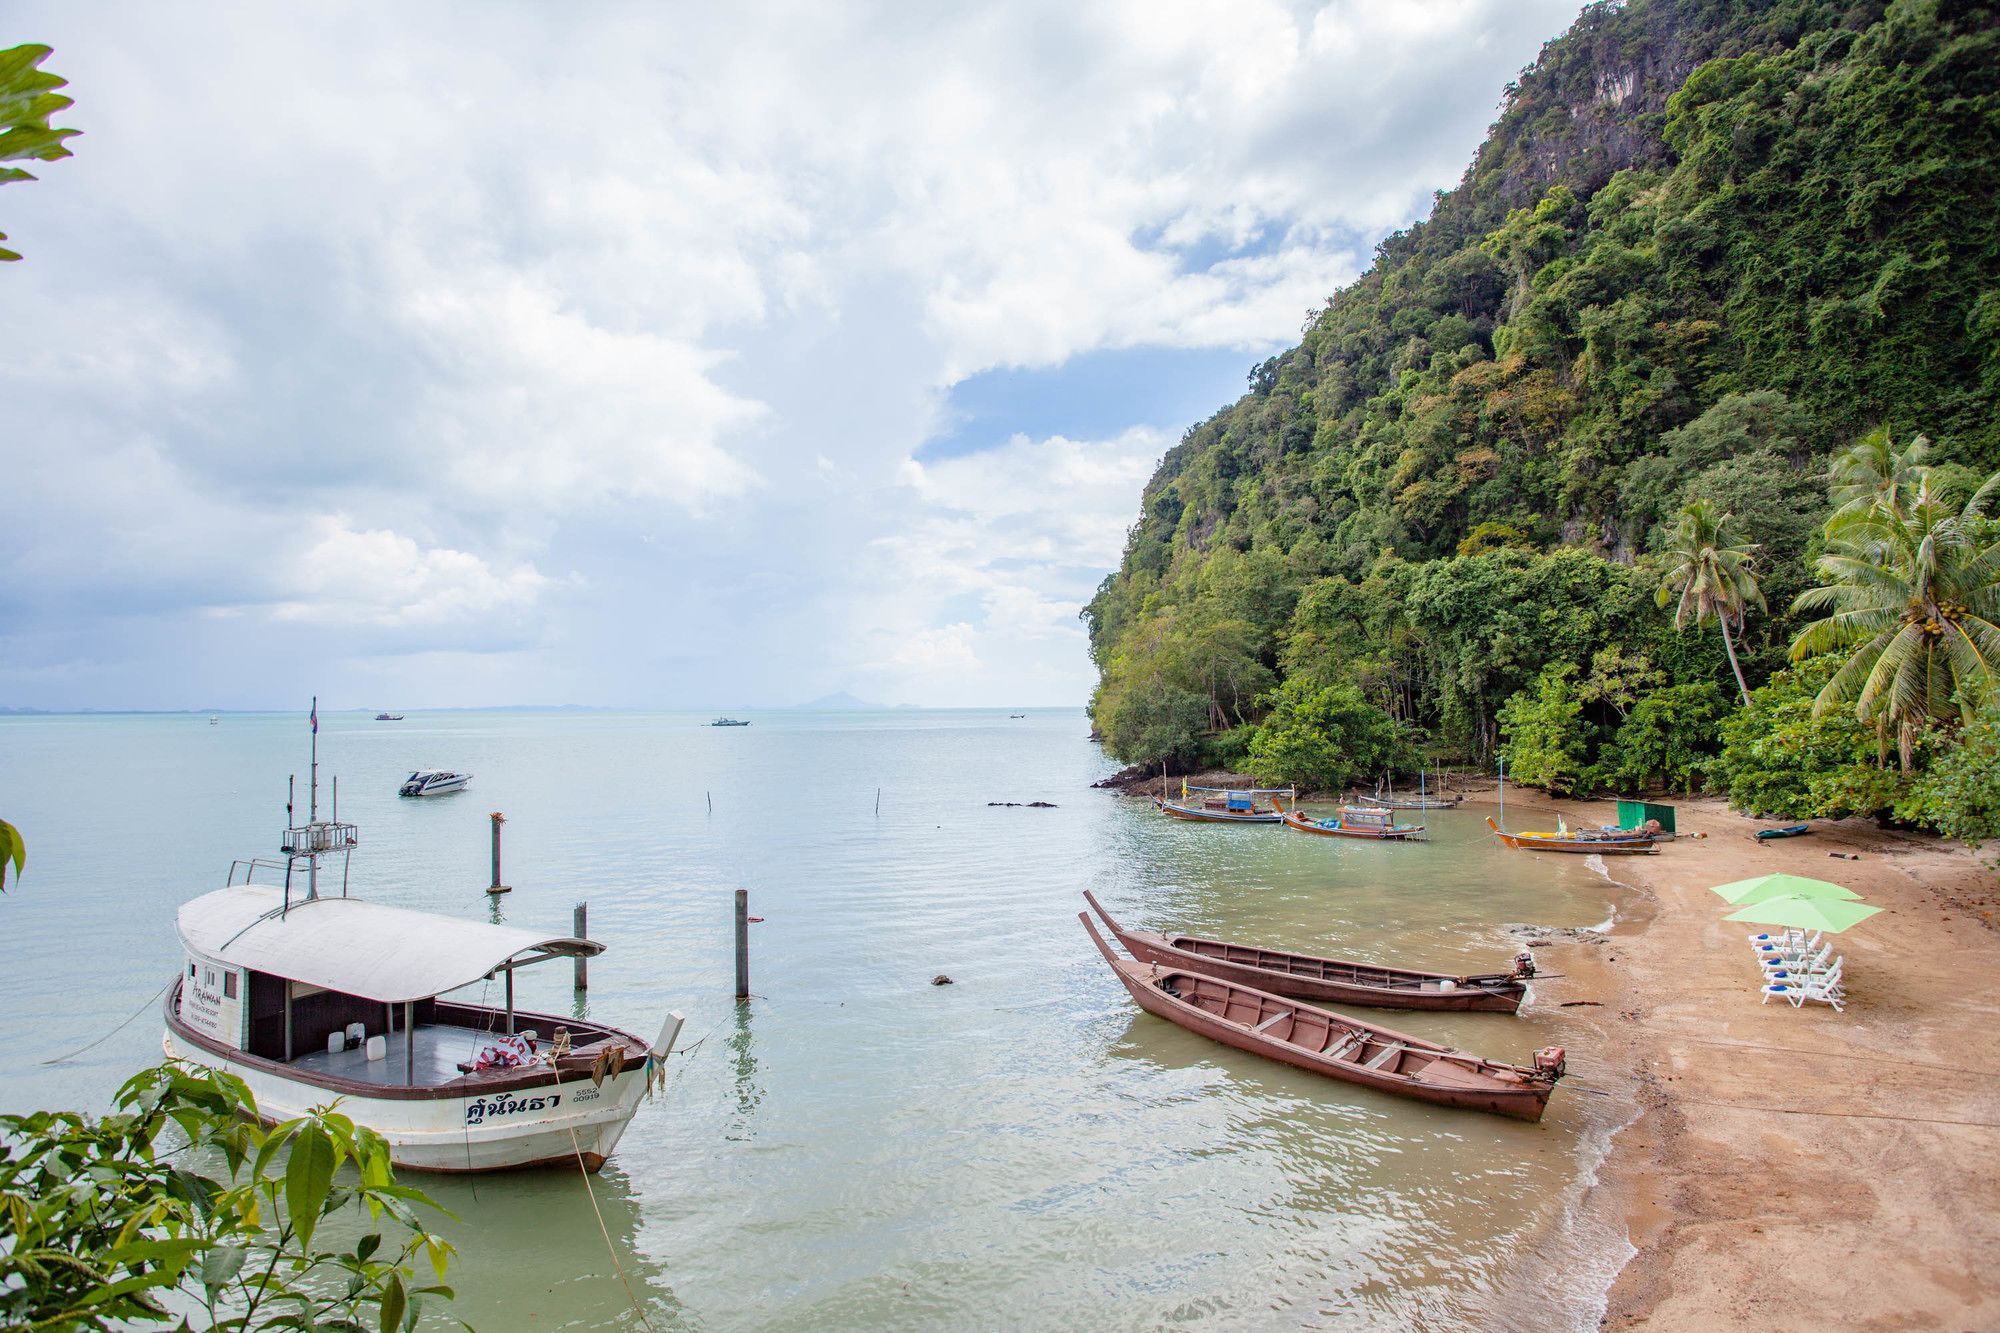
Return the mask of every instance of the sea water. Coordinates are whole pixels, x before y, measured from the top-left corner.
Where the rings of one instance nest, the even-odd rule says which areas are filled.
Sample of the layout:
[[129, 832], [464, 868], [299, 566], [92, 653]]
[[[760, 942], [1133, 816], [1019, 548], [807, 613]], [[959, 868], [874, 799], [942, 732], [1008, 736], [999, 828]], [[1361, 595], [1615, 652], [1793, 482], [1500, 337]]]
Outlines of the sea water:
[[[1547, 1255], [1617, 1112], [1613, 1100], [1558, 1089], [1541, 1124], [1424, 1106], [1319, 1078], [1206, 1040], [1137, 1010], [1075, 920], [1088, 887], [1125, 923], [1453, 972], [1504, 970], [1522, 942], [1506, 924], [1592, 925], [1615, 913], [1619, 890], [1575, 859], [1506, 852], [1471, 811], [1429, 812], [1429, 841], [1405, 846], [1305, 837], [1280, 827], [1188, 825], [1090, 783], [1112, 771], [1079, 710], [757, 713], [749, 728], [712, 728], [692, 714], [550, 710], [320, 717], [320, 805], [361, 826], [350, 889], [381, 902], [568, 933], [573, 904], [588, 902], [591, 935], [607, 944], [579, 995], [563, 962], [518, 973], [520, 1007], [609, 1021], [651, 1038], [669, 1007], [688, 1016], [665, 1090], [643, 1106], [601, 1175], [558, 1170], [476, 1178], [410, 1177], [454, 1212], [456, 1313], [481, 1329], [640, 1328], [632, 1295], [655, 1328], [1418, 1327], [1491, 1324], [1533, 1311], [1539, 1327], [1590, 1324], [1603, 1279], [1582, 1254], [1564, 1279], [1519, 1291], [1531, 1252]], [[275, 855], [291, 773], [305, 813], [309, 731], [300, 715], [0, 717], [0, 810], [27, 838], [29, 873], [0, 899], [2, 1108], [103, 1107], [122, 1078], [161, 1055], [156, 995], [176, 971], [175, 907], [221, 884], [232, 858]], [[1362, 1015], [1507, 1061], [1580, 1037], [1561, 1009], [1530, 1003], [1523, 1015]], [[733, 999], [732, 895], [750, 891], [752, 1000]], [[472, 772], [470, 790], [440, 799], [398, 799], [398, 781], [420, 766]], [[491, 811], [505, 812], [504, 899], [486, 895]]]

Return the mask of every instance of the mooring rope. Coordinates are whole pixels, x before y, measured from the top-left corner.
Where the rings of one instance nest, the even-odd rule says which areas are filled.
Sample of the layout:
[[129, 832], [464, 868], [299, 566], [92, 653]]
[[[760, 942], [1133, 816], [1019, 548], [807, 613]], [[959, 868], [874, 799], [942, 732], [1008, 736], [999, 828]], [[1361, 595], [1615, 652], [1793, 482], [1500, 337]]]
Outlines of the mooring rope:
[[66, 1054], [39, 1062], [43, 1067], [63, 1063], [80, 1055], [110, 1039], [154, 1005], [179, 978], [175, 977], [158, 990], [133, 1013], [111, 1030], [88, 1044]]

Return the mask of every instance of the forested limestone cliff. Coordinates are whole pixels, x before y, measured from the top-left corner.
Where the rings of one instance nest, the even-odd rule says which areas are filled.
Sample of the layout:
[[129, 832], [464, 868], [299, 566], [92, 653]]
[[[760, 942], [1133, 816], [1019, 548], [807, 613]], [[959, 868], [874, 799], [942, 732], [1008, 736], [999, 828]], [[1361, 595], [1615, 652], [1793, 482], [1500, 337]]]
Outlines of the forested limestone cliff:
[[[1274, 778], [1343, 777], [1286, 748], [1286, 731], [1324, 734], [1354, 769], [1408, 761], [1419, 748], [1483, 762], [1498, 745], [1531, 744], [1533, 702], [1555, 694], [1573, 787], [1700, 782], [1738, 695], [1726, 648], [1738, 648], [1749, 686], [1769, 678], [1812, 615], [1790, 611], [1826, 541], [1828, 463], [1871, 431], [1932, 441], [1916, 453], [1938, 494], [1966, 498], [2000, 455], [2000, 33], [1990, 4], [1800, 0], [1633, 0], [1591, 5], [1519, 80], [1457, 189], [1439, 195], [1428, 219], [1381, 242], [1372, 268], [1316, 315], [1297, 346], [1254, 369], [1246, 396], [1188, 431], [1150, 480], [1122, 562], [1084, 611], [1101, 680], [1092, 711], [1114, 754], [1136, 763], [1251, 762]], [[1769, 614], [1746, 601], [1725, 644], [1714, 619], [1658, 608], [1675, 525], [1695, 499], [1730, 515]]]

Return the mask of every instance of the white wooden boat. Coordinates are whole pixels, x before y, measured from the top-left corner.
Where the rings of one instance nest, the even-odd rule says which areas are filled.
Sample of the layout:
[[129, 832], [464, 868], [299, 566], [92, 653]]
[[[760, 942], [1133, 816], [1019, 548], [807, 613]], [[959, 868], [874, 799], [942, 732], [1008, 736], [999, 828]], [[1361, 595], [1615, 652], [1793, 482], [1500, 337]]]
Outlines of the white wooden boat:
[[[655, 1041], [596, 1022], [515, 1010], [513, 972], [538, 962], [599, 954], [604, 945], [585, 939], [370, 903], [348, 896], [344, 870], [339, 895], [320, 892], [319, 859], [353, 851], [356, 826], [317, 819], [315, 779], [310, 821], [285, 832], [283, 862], [252, 861], [249, 873], [283, 871], [283, 885], [236, 883], [238, 862], [226, 885], [183, 904], [176, 921], [185, 961], [164, 1002], [166, 1055], [232, 1073], [251, 1087], [260, 1115], [273, 1124], [337, 1100], [342, 1113], [382, 1135], [398, 1168], [446, 1172], [474, 1172], [578, 1162], [595, 1172], [612, 1152], [670, 1052], [683, 1018], [670, 1011]], [[460, 1001], [450, 993], [494, 979], [503, 983], [504, 1006]]]

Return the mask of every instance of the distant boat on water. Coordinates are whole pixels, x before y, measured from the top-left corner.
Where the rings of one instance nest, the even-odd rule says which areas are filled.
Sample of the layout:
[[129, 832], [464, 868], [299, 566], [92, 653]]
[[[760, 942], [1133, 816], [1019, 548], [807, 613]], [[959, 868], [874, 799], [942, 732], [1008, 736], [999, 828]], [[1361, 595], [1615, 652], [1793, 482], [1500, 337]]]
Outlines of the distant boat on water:
[[461, 791], [468, 785], [472, 775], [443, 770], [418, 770], [411, 773], [399, 789], [399, 795], [406, 797], [436, 796]]
[[751, 725], [748, 720], [739, 720], [726, 717], [718, 717], [709, 724], [712, 727], [745, 727]]
[[209, 726], [219, 725], [219, 716], [215, 714], [211, 714], [208, 719]]
[[404, 720], [405, 715], [399, 714], [393, 714], [386, 712], [381, 712], [376, 715], [374, 720], [379, 721], [399, 721]]

